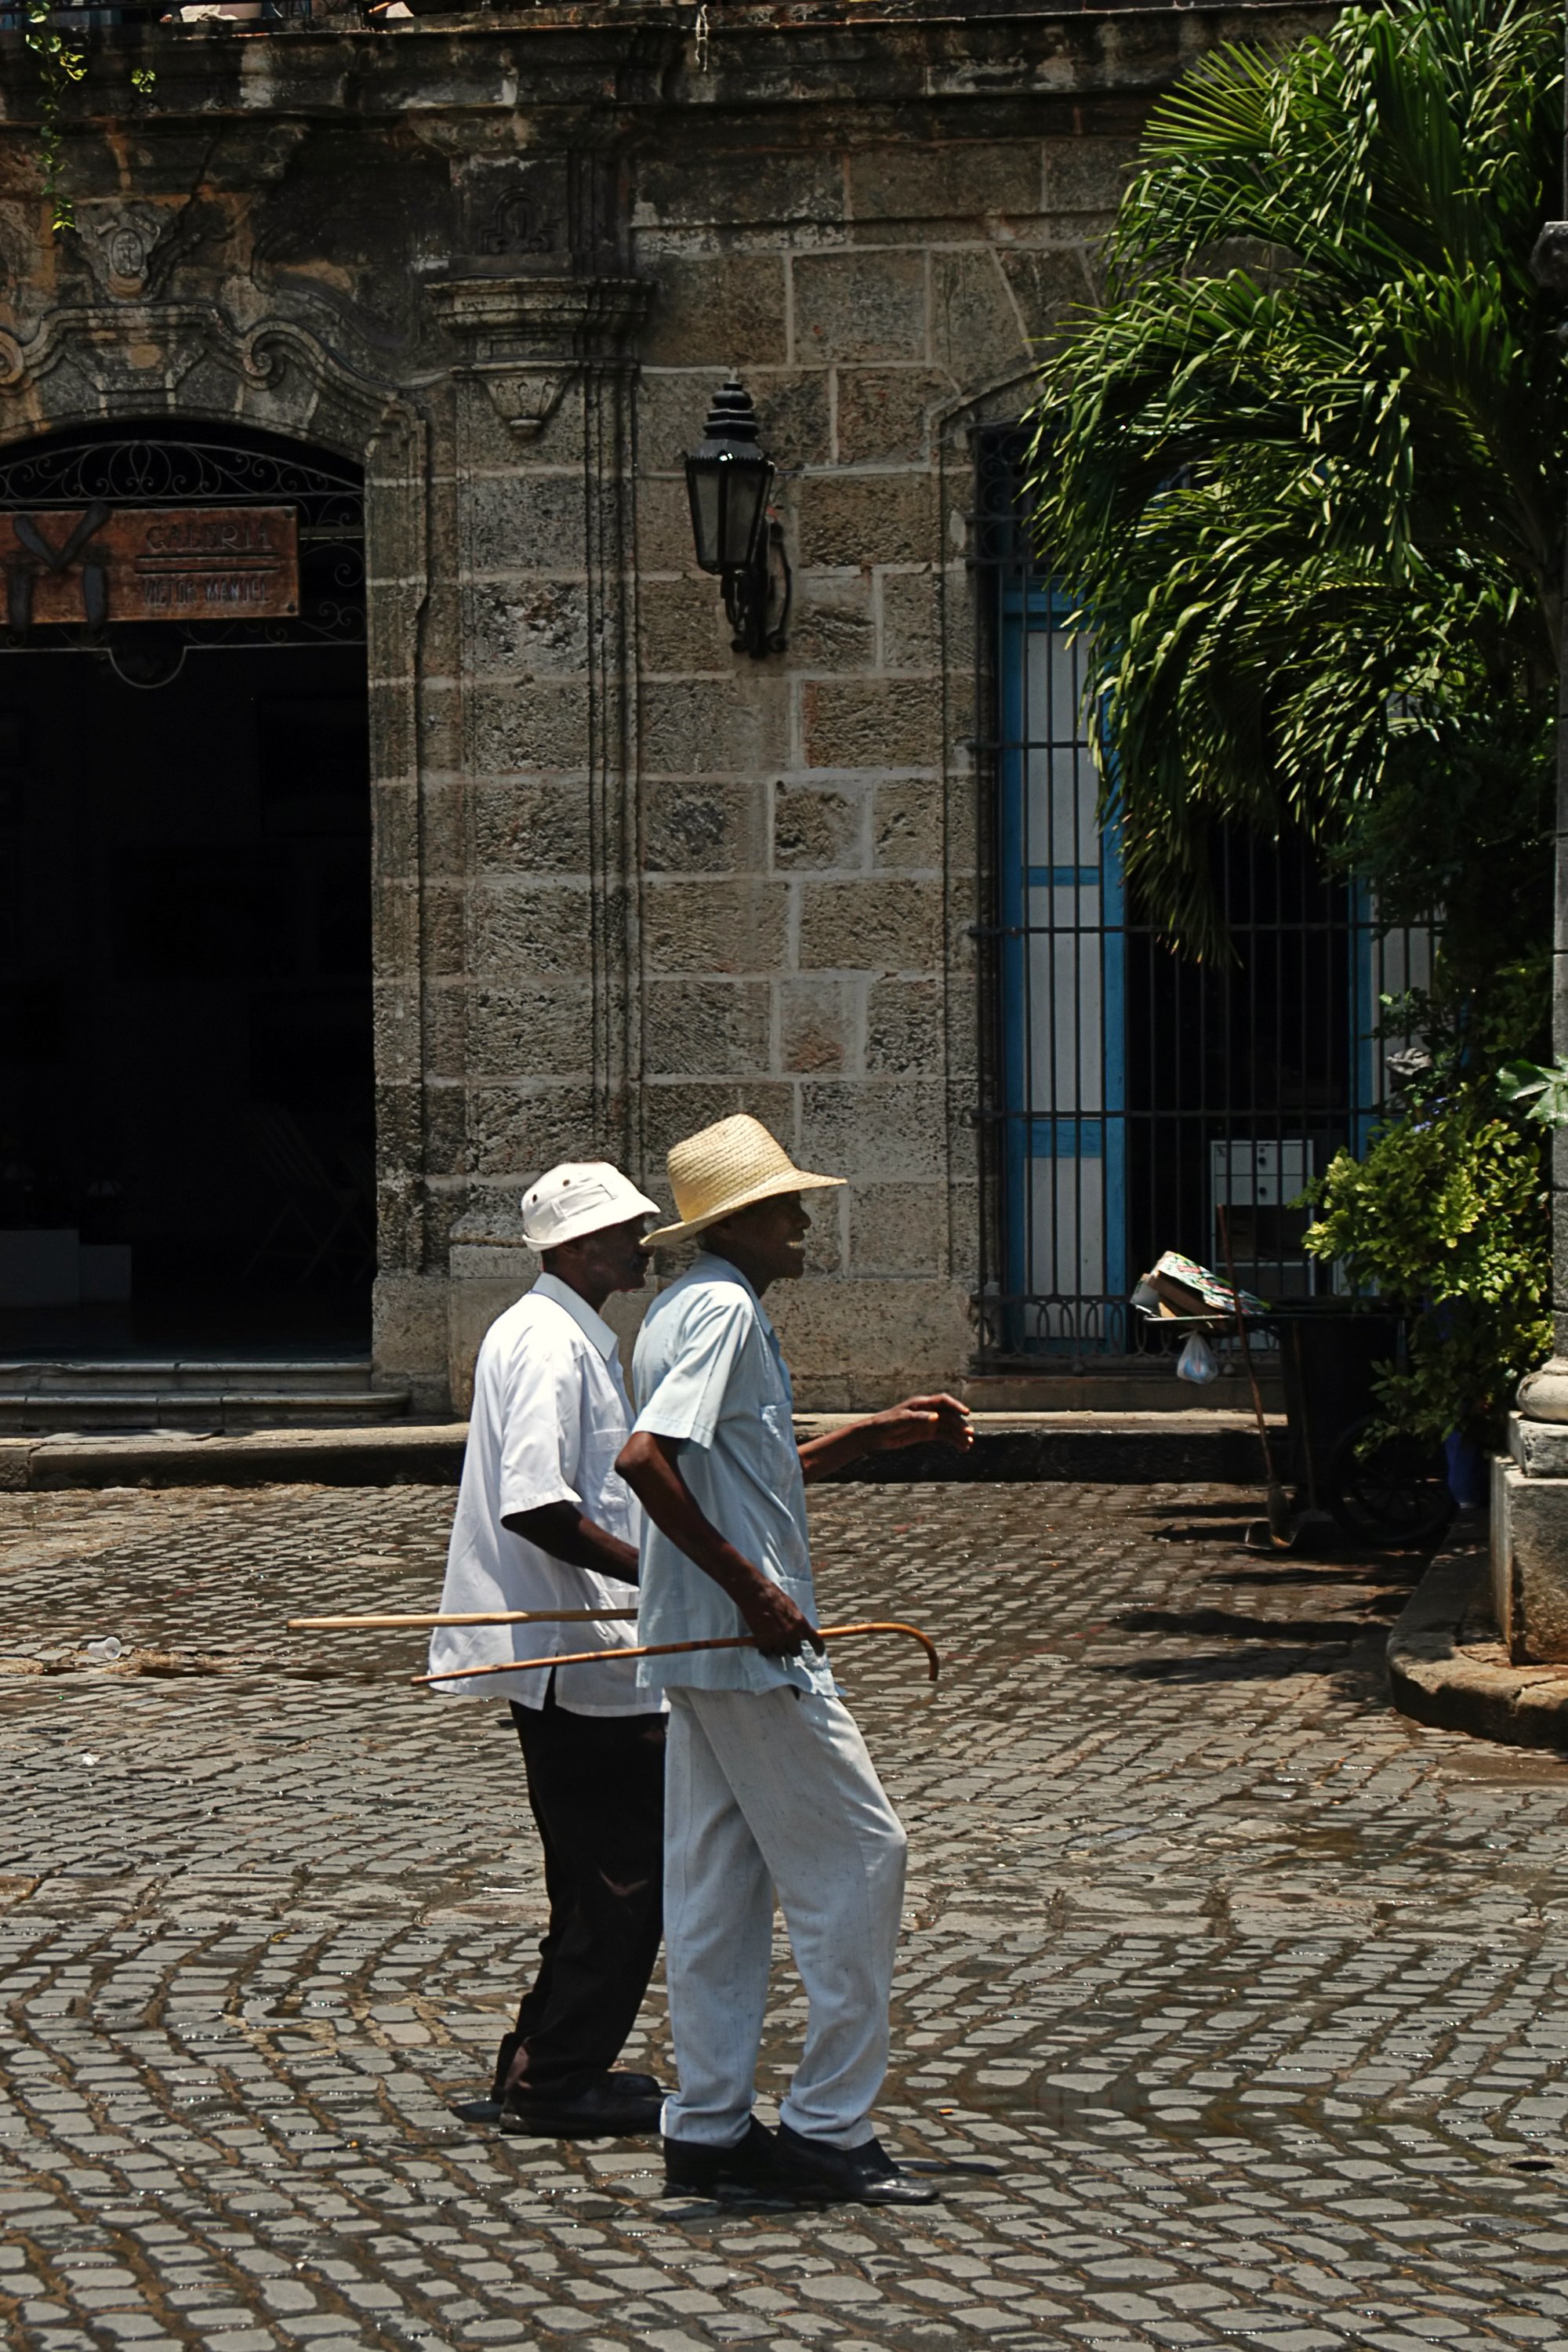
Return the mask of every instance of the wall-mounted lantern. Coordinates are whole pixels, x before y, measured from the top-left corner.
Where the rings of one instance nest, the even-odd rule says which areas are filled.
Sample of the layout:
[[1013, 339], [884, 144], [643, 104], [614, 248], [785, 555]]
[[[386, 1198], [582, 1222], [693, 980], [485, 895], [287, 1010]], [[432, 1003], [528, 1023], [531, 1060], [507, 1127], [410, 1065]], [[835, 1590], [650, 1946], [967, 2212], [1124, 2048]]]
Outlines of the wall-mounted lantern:
[[[715, 394], [700, 444], [685, 459], [697, 560], [701, 569], [721, 578], [726, 613], [732, 629], [732, 649], [759, 658], [785, 649], [792, 583], [780, 527], [767, 510], [776, 468], [760, 446], [753, 401], [738, 379], [731, 377]], [[773, 577], [776, 554], [780, 578], [776, 587]]]

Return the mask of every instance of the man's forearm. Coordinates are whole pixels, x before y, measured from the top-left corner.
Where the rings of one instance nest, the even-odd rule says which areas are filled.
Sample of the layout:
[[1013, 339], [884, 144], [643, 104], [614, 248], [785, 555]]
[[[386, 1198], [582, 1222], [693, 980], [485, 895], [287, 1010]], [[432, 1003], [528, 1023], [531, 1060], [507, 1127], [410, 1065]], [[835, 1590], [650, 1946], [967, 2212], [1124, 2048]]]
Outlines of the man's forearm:
[[798, 1449], [804, 1480], [808, 1484], [844, 1467], [867, 1453], [899, 1450], [921, 1444], [942, 1443], [965, 1450], [973, 1443], [968, 1411], [959, 1401], [942, 1392], [911, 1397], [879, 1412], [809, 1441]]
[[807, 1441], [798, 1448], [803, 1477], [807, 1485], [847, 1465], [876, 1447], [870, 1421], [862, 1421]]
[[635, 1436], [616, 1464], [621, 1476], [637, 1496], [648, 1517], [679, 1549], [738, 1602], [766, 1580], [752, 1562], [715, 1529], [700, 1508], [678, 1469], [659, 1441]]
[[638, 1496], [647, 1516], [667, 1538], [727, 1593], [742, 1612], [760, 1650], [770, 1656], [794, 1656], [806, 1642], [820, 1653], [824, 1644], [810, 1622], [778, 1586], [715, 1529], [697, 1504], [679, 1471], [674, 1442], [646, 1432], [635, 1431], [616, 1463], [616, 1471]]
[[638, 1551], [590, 1519], [573, 1503], [560, 1501], [531, 1511], [504, 1516], [502, 1523], [509, 1530], [564, 1564], [636, 1585], [639, 1577]]

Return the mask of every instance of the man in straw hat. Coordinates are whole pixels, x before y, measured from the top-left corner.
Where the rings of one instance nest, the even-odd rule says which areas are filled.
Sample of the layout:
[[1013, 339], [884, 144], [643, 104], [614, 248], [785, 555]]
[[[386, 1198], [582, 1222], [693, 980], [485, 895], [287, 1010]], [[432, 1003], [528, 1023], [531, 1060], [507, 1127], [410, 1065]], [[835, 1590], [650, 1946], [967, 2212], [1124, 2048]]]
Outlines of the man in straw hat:
[[[803, 1486], [863, 1453], [939, 1438], [963, 1447], [972, 1441], [965, 1408], [947, 1395], [919, 1397], [796, 1450], [790, 1378], [761, 1297], [772, 1282], [801, 1276], [809, 1221], [801, 1195], [843, 1181], [797, 1169], [766, 1129], [742, 1114], [676, 1144], [667, 1160], [679, 1222], [648, 1236], [644, 1248], [701, 1235], [702, 1253], [649, 1309], [633, 1360], [639, 1416], [617, 1465], [644, 1505], [639, 1640], [649, 1643], [750, 1634], [756, 1647], [700, 1651], [654, 1663], [669, 1696], [665, 1880], [667, 1971], [679, 2090], [663, 2105], [666, 2183], [696, 2194], [766, 2189], [887, 2204], [931, 2202], [935, 2190], [894, 2165], [876, 2139], [868, 2116], [887, 2071], [890, 1987], [903, 1891], [905, 1838], [830, 1671], [817, 1633]], [[754, 2074], [764, 2015], [775, 1890], [810, 2004], [806, 2040], [773, 2137], [752, 2116]]]
[[621, 1608], [620, 1621], [437, 1629], [430, 1644], [430, 1671], [449, 1678], [444, 1696], [510, 1698], [544, 1860], [550, 1916], [536, 1978], [498, 2053], [491, 2097], [463, 2111], [511, 2130], [549, 2137], [657, 2130], [660, 2087], [650, 2075], [612, 2071], [637, 2015], [659, 1945], [664, 1706], [625, 1660], [463, 1680], [473, 1666], [634, 1643], [640, 1510], [613, 1467], [632, 1418], [613, 1332], [598, 1311], [611, 1293], [639, 1288], [647, 1276], [639, 1238], [655, 1204], [608, 1162], [558, 1165], [522, 1196], [523, 1236], [544, 1268], [531, 1290], [491, 1325], [479, 1352], [471, 1420], [442, 1597], [442, 1612]]

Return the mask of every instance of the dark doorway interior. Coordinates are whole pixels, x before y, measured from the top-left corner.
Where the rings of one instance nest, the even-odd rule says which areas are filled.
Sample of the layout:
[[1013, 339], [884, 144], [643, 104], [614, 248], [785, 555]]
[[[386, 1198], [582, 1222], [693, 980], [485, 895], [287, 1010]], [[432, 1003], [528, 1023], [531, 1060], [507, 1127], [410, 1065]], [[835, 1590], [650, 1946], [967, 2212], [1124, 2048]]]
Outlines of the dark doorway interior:
[[177, 644], [126, 630], [117, 647], [52, 638], [0, 651], [0, 1345], [9, 1354], [308, 1355], [366, 1348], [374, 1247], [368, 738], [363, 637], [203, 631], [194, 625]]

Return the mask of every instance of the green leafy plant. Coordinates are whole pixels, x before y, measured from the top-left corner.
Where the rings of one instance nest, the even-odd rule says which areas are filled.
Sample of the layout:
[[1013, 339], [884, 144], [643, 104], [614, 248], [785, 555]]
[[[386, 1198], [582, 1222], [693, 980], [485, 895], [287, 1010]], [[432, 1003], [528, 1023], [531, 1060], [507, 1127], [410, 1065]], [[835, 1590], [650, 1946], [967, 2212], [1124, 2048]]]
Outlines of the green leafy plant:
[[1199, 63], [1154, 110], [1108, 247], [1104, 300], [1069, 326], [1040, 377], [1032, 487], [1042, 557], [1080, 601], [1102, 766], [1121, 810], [1128, 878], [1145, 909], [1193, 953], [1226, 951], [1210, 869], [1215, 827], [1301, 828], [1326, 858], [1370, 882], [1394, 919], [1443, 907], [1449, 959], [1472, 971], [1548, 928], [1554, 688], [1561, 633], [1568, 365], [1555, 333], [1559, 305], [1530, 275], [1533, 240], [1556, 206], [1562, 137], [1562, 13], [1542, 0], [1396, 0], [1384, 8], [1347, 7], [1329, 31], [1274, 50], [1233, 46]]
[[[1405, 1109], [1378, 1129], [1360, 1160], [1342, 1150], [1308, 1193], [1319, 1214], [1304, 1238], [1309, 1254], [1342, 1264], [1354, 1289], [1374, 1293], [1413, 1318], [1407, 1367], [1380, 1375], [1381, 1434], [1405, 1432], [1435, 1441], [1453, 1431], [1485, 1445], [1498, 1443], [1517, 1381], [1551, 1350], [1550, 1134], [1509, 1077], [1489, 1075], [1489, 1057], [1467, 1044], [1461, 1026], [1444, 1034], [1428, 1003], [1426, 1015], [1440, 1038], [1426, 1069], [1412, 1079]], [[1385, 1008], [1398, 1021], [1411, 1018], [1407, 999]]]
[[[26, 0], [25, 42], [38, 63], [41, 100], [39, 150], [44, 193], [50, 204], [52, 231], [56, 234], [76, 228], [74, 204], [62, 185], [63, 142], [60, 126], [63, 97], [68, 88], [84, 79], [87, 69], [86, 53], [54, 28], [50, 0]], [[155, 89], [157, 76], [153, 68], [133, 68], [130, 79], [137, 98], [146, 100]]]
[[60, 125], [62, 103], [67, 89], [82, 79], [88, 68], [85, 52], [63, 36], [51, 22], [50, 0], [26, 0], [25, 44], [37, 62], [40, 89], [39, 152], [44, 193], [50, 205], [52, 230], [57, 234], [76, 226], [73, 203], [61, 185], [63, 142]]
[[1531, 1120], [1553, 1129], [1568, 1124], [1568, 1064], [1561, 1061], [1548, 1067], [1524, 1059], [1508, 1063], [1498, 1074], [1498, 1087], [1503, 1101], [1511, 1105], [1529, 1104], [1524, 1115]]

